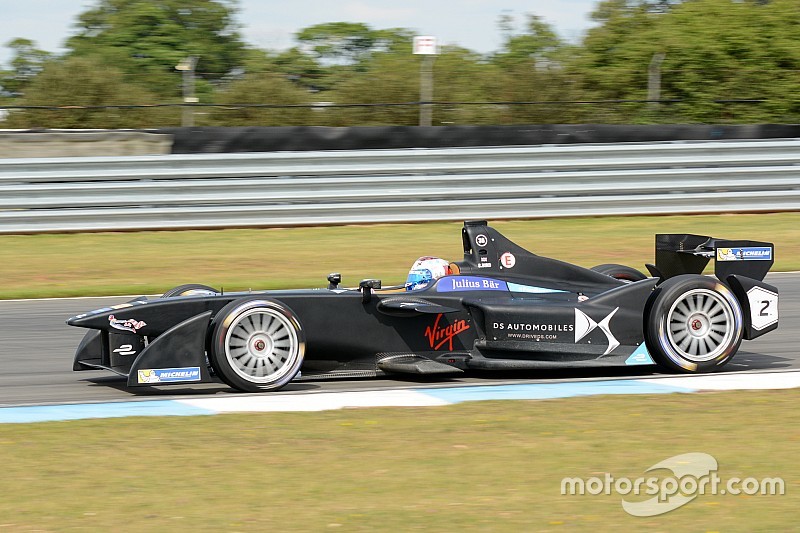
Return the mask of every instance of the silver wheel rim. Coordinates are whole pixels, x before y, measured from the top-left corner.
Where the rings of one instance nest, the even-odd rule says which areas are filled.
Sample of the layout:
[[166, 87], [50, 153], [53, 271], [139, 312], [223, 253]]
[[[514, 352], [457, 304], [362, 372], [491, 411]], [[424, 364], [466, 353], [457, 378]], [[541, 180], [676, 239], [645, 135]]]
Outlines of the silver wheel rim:
[[666, 316], [668, 341], [676, 353], [687, 360], [694, 362], [703, 362], [713, 360], [727, 351], [733, 340], [736, 331], [734, 313], [728, 301], [717, 292], [707, 289], [696, 289], [687, 292], [674, 302]]
[[295, 327], [288, 318], [276, 310], [260, 307], [247, 310], [235, 318], [228, 328], [225, 339], [225, 355], [233, 371], [247, 381], [260, 384], [266, 384], [278, 381], [294, 369], [300, 350], [300, 345]]

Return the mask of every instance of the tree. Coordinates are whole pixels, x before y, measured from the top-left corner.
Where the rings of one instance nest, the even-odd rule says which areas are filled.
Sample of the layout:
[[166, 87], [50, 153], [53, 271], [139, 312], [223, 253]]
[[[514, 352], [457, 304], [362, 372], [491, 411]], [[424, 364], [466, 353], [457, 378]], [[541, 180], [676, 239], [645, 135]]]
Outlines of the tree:
[[285, 74], [298, 86], [311, 91], [316, 91], [327, 90], [331, 88], [330, 69], [323, 66], [311, 55], [302, 51], [297, 47], [293, 47], [277, 55], [274, 60], [274, 66], [276, 70]]
[[399, 28], [380, 30], [374, 30], [364, 23], [341, 22], [314, 25], [298, 32], [295, 37], [300, 44], [300, 49], [309, 53], [316, 59], [324, 64], [345, 65], [357, 65], [364, 62], [377, 52], [393, 52], [407, 45], [410, 52], [410, 45], [413, 34], [411, 30]]
[[293, 79], [297, 83], [314, 91], [330, 90], [356, 73], [367, 71], [371, 60], [380, 54], [387, 53], [391, 54], [398, 53], [411, 54], [411, 44], [414, 31], [402, 28], [394, 28], [375, 30], [363, 23], [338, 22], [315, 25], [301, 30], [294, 35], [299, 45], [279, 55], [276, 61]]
[[29, 106], [70, 107], [62, 110], [17, 110], [9, 115], [8, 127], [87, 128], [136, 128], [175, 125], [180, 123], [178, 110], [164, 108], [142, 109], [85, 109], [90, 106], [130, 105], [135, 104], [144, 105], [153, 104], [157, 98], [150, 92], [128, 83], [120, 70], [109, 68], [98, 61], [83, 57], [75, 57], [62, 61], [49, 62], [30, 84], [22, 103]]
[[234, 17], [237, 7], [236, 0], [99, 0], [95, 6], [79, 15], [76, 26], [78, 33], [66, 42], [71, 56], [97, 56], [131, 76], [132, 81], [142, 83], [164, 95], [177, 95], [180, 91], [178, 79], [174, 74], [175, 66], [189, 55], [199, 57], [196, 69], [201, 79], [216, 80], [223, 77], [241, 64], [246, 54]]
[[498, 119], [505, 123], [539, 123], [580, 121], [583, 108], [561, 104], [539, 104], [539, 102], [577, 100], [582, 97], [577, 83], [578, 75], [568, 67], [571, 58], [576, 52], [575, 46], [565, 44], [550, 25], [536, 15], [528, 13], [523, 32], [514, 33], [513, 20], [509, 15], [501, 17], [499, 25], [505, 38], [501, 50], [490, 59], [500, 70], [499, 76], [491, 95], [492, 99], [507, 102], [538, 102], [530, 105], [509, 105], [498, 108], [499, 114]]
[[11, 70], [0, 73], [0, 89], [18, 96], [23, 94], [25, 89], [42, 69], [45, 63], [52, 58], [51, 54], [37, 48], [34, 41], [22, 38], [16, 38], [5, 45], [12, 50]]
[[513, 20], [508, 16], [501, 17], [499, 25], [505, 37], [501, 50], [493, 56], [493, 62], [506, 68], [521, 64], [526, 65], [538, 62], [547, 62], [555, 60], [555, 55], [564, 45], [553, 28], [540, 17], [529, 13], [527, 17], [525, 31], [520, 34], [513, 34]]
[[[598, 98], [643, 99], [647, 97], [648, 69], [655, 54], [665, 54], [661, 68], [661, 98], [682, 100], [655, 113], [644, 106], [632, 106], [627, 113], [617, 114], [616, 120], [713, 122], [722, 121], [795, 121], [798, 110], [796, 91], [800, 66], [800, 45], [794, 35], [800, 21], [800, 5], [794, 0], [774, 0], [768, 3], [754, 1], [736, 2], [729, 0], [694, 0], [674, 4], [667, 10], [655, 10], [647, 3], [630, 3], [623, 0], [606, 0], [599, 5], [593, 16], [601, 25], [591, 30], [585, 39], [583, 52], [577, 62], [585, 77], [585, 90]], [[723, 100], [768, 98], [767, 104], [719, 102]]]
[[307, 92], [295, 86], [282, 75], [266, 73], [254, 73], [232, 83], [217, 95], [216, 102], [224, 107], [212, 109], [210, 120], [212, 124], [228, 126], [275, 126], [306, 125], [310, 123], [313, 110], [308, 107], [288, 107], [284, 108], [256, 107], [238, 107], [234, 104], [302, 105], [310, 102]]
[[[365, 66], [365, 72], [350, 76], [329, 93], [328, 98], [338, 104], [368, 104], [420, 102], [420, 56], [413, 56], [410, 51], [376, 54]], [[447, 46], [442, 49], [433, 66], [434, 86], [434, 100], [440, 102], [485, 102], [489, 96], [490, 88], [497, 78], [494, 68], [484, 62], [478, 54], [459, 47]], [[368, 106], [326, 110], [333, 125], [415, 125], [419, 123], [419, 108], [415, 105]], [[464, 106], [441, 105], [434, 108], [432, 121], [436, 125], [493, 123], [497, 108], [476, 105]]]

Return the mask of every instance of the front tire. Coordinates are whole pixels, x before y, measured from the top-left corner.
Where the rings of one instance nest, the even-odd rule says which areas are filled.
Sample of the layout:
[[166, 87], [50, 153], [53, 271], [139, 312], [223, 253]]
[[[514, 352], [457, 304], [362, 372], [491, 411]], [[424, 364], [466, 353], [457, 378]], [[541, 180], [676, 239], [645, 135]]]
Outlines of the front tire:
[[173, 288], [165, 292], [160, 298], [166, 298], [178, 296], [210, 296], [219, 294], [219, 291], [209, 286], [200, 284], [185, 284]]
[[647, 348], [658, 363], [671, 370], [687, 373], [700, 373], [718, 370], [734, 356], [741, 344], [743, 333], [743, 318], [740, 304], [728, 288], [713, 278], [697, 275], [681, 275], [668, 280], [659, 286], [645, 318], [645, 337]]
[[303, 362], [305, 350], [305, 337], [301, 326], [293, 312], [281, 303], [259, 297], [251, 297], [233, 301], [220, 310], [214, 321], [210, 349], [210, 362], [218, 376], [231, 387], [246, 392], [262, 392], [280, 389], [295, 377]]

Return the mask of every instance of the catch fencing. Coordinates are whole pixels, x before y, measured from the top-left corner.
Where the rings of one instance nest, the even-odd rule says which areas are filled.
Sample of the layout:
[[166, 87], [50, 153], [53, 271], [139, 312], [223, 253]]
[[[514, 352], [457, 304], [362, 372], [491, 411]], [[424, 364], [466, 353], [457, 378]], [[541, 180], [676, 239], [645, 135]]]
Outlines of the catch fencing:
[[685, 142], [468, 148], [170, 155], [121, 157], [0, 159], [0, 233], [22, 233], [236, 227], [264, 227], [333, 224], [651, 214], [791, 211], [800, 209], [800, 139], [752, 141]]

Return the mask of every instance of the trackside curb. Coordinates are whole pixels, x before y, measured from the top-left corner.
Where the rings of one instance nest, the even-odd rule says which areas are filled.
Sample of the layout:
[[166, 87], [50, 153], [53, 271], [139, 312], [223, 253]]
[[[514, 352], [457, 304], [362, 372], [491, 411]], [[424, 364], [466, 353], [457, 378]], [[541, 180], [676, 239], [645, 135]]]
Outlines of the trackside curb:
[[0, 423], [22, 423], [136, 416], [189, 416], [249, 412], [286, 412], [317, 411], [361, 407], [412, 407], [448, 405], [469, 401], [504, 400], [535, 400], [597, 395], [610, 395], [689, 393], [703, 391], [785, 389], [800, 387], [800, 371], [755, 373], [734, 373], [694, 376], [670, 376], [612, 380], [547, 383], [377, 390], [304, 394], [274, 394], [230, 396], [222, 398], [202, 398], [104, 403], [6, 407], [0, 409]]

